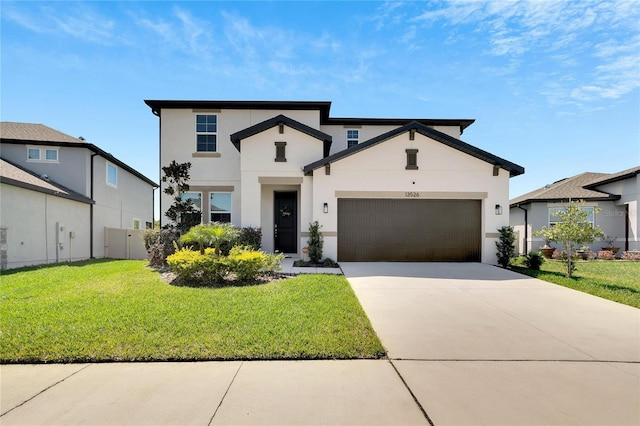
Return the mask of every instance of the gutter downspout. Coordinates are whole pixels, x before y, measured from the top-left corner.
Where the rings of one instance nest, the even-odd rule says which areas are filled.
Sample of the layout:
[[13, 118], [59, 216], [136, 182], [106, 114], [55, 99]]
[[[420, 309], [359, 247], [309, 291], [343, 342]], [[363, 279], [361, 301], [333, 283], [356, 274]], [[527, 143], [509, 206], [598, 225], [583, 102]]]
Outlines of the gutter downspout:
[[522, 210], [524, 211], [525, 228], [524, 229], [524, 255], [528, 255], [528, 210], [524, 208], [519, 204], [518, 203], [517, 207]]
[[630, 232], [629, 225], [629, 204], [625, 204], [625, 251], [629, 251], [629, 230]]
[[95, 202], [94, 197], [94, 157], [98, 155], [97, 153], [93, 153], [90, 158], [90, 197], [92, 202], [90, 205], [90, 259], [94, 259], [94, 206]]

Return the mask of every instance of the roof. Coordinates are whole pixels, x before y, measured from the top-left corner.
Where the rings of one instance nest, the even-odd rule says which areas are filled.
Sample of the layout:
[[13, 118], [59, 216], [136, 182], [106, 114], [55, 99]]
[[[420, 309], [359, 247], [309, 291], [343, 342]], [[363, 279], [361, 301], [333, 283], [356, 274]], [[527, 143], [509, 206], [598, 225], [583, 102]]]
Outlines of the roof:
[[592, 184], [607, 178], [610, 174], [600, 173], [587, 172], [568, 178], [563, 179], [513, 199], [509, 202], [511, 206], [519, 205], [534, 202], [558, 202], [567, 201], [571, 199], [578, 200], [600, 201], [615, 200], [619, 199], [620, 195], [614, 195], [588, 188]]
[[156, 183], [139, 172], [118, 159], [111, 154], [92, 144], [80, 139], [73, 137], [42, 124], [7, 122], [0, 122], [0, 140], [2, 143], [15, 144], [26, 144], [62, 147], [84, 148], [90, 150], [132, 174], [155, 188], [159, 187]]
[[281, 114], [277, 116], [232, 134], [230, 136], [231, 141], [239, 152], [241, 140], [257, 134], [274, 127], [280, 124], [284, 124], [288, 127], [292, 128], [316, 138], [324, 142], [324, 156], [328, 155], [332, 142], [332, 136], [285, 116]]
[[414, 121], [433, 126], [459, 126], [461, 132], [476, 121], [472, 119], [439, 119], [417, 118], [335, 118], [329, 117], [331, 102], [327, 101], [246, 101], [212, 100], [145, 100], [144, 102], [151, 108], [152, 113], [159, 116], [162, 108], [211, 110], [226, 109], [252, 109], [275, 110], [318, 110], [320, 114], [320, 125], [393, 125], [402, 126]]
[[598, 186], [634, 177], [640, 174], [640, 165], [620, 172], [609, 175], [602, 179], [593, 182], [585, 186], [585, 188], [593, 189]]
[[61, 185], [49, 180], [45, 177], [41, 177], [13, 163], [0, 158], [0, 182], [14, 186], [23, 188], [68, 199], [88, 204], [94, 204], [92, 200]]
[[510, 172], [511, 177], [525, 173], [523, 167], [468, 144], [458, 139], [433, 129], [417, 121], [413, 121], [403, 126], [356, 145], [310, 164], [304, 167], [303, 171], [308, 174], [314, 170], [341, 159], [352, 155], [404, 133], [414, 130], [418, 133], [465, 153], [496, 166], [500, 167]]
[[0, 137], [3, 139], [26, 140], [31, 141], [45, 141], [84, 144], [84, 141], [49, 127], [42, 124], [38, 124], [14, 122], [0, 122]]

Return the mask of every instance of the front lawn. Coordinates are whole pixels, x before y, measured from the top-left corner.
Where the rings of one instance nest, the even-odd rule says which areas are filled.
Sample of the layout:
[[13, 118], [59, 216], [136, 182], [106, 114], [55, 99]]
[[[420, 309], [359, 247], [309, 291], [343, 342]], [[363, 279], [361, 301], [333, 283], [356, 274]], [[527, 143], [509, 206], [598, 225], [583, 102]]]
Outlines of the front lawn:
[[0, 362], [72, 362], [95, 361], [261, 359], [376, 358], [384, 355], [384, 350], [346, 279], [342, 276], [306, 275], [254, 286], [215, 288], [176, 287], [165, 283], [156, 271], [145, 266], [147, 261], [101, 260], [2, 272], [0, 289]]
[[578, 261], [572, 279], [566, 278], [566, 264], [559, 261], [546, 260], [539, 271], [528, 269], [523, 267], [522, 259], [518, 259], [514, 264], [513, 270], [547, 281], [617, 302], [640, 308], [640, 262], [624, 261]]

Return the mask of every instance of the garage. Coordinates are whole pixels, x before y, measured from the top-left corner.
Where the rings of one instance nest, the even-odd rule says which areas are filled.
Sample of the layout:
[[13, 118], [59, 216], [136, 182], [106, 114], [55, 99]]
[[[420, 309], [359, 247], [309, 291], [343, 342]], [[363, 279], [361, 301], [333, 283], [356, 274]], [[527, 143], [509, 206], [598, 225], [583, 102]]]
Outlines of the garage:
[[393, 261], [404, 262], [408, 261], [425, 262], [481, 262], [481, 200], [425, 199], [338, 199], [338, 261]]

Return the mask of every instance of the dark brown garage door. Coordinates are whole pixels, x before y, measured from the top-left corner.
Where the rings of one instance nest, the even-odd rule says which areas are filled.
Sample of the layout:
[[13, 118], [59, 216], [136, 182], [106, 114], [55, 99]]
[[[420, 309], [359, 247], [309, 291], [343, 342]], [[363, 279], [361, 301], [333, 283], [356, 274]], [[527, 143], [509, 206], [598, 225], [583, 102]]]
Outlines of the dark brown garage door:
[[480, 262], [481, 231], [481, 200], [380, 199], [338, 199], [338, 261], [455, 261]]

